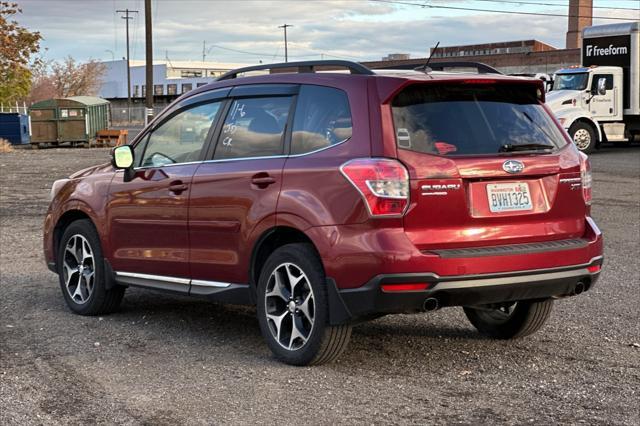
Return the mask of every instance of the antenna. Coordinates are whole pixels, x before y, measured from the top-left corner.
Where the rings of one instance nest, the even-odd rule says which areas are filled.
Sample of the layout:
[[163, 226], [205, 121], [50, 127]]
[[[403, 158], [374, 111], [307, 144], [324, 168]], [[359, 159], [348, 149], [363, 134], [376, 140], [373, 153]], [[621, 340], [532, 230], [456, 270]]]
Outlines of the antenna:
[[434, 54], [435, 54], [440, 43], [439, 41], [438, 41], [435, 46], [431, 52], [431, 53], [424, 65], [421, 68], [417, 69], [426, 73], [432, 72], [431, 71], [431, 70], [428, 66]]

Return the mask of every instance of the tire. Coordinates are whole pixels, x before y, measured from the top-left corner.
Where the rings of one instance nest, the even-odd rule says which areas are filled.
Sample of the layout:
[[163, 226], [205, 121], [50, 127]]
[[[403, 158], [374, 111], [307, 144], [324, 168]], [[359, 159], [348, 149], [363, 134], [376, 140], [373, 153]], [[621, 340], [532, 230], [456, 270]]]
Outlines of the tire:
[[585, 123], [577, 122], [572, 125], [569, 130], [569, 134], [578, 149], [586, 154], [590, 154], [596, 149], [597, 143], [597, 137], [593, 127]]
[[276, 358], [285, 363], [298, 366], [317, 365], [334, 361], [347, 347], [351, 334], [351, 325], [328, 326], [329, 309], [325, 275], [320, 261], [312, 245], [303, 243], [297, 243], [283, 246], [274, 251], [265, 262], [259, 277], [257, 292], [257, 311], [260, 328], [263, 336]]
[[106, 283], [103, 257], [99, 237], [91, 221], [86, 219], [73, 221], [64, 231], [59, 248], [57, 258], [57, 267], [60, 285], [65, 300], [69, 308], [75, 313], [88, 316], [105, 314], [113, 312], [118, 308], [124, 295], [125, 287], [117, 285], [107, 290], [105, 285]]
[[[551, 314], [553, 303], [553, 299], [547, 299], [542, 301], [523, 301], [515, 302], [507, 307], [503, 306], [498, 308], [484, 307], [465, 307], [464, 312], [471, 323], [479, 332], [492, 338], [501, 339], [506, 339], [519, 338], [532, 334], [540, 329], [545, 323]], [[504, 312], [506, 307], [509, 312]]]

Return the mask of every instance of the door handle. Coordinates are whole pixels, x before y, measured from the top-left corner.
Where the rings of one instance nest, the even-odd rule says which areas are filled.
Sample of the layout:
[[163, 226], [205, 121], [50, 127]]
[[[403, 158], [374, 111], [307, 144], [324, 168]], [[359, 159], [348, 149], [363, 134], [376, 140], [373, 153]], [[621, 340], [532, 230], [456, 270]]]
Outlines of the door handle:
[[262, 172], [264, 173], [259, 173], [253, 176], [251, 180], [252, 184], [253, 184], [261, 188], [266, 188], [267, 186], [272, 184], [276, 182], [275, 178], [272, 177], [266, 173]]
[[177, 195], [181, 194], [184, 191], [188, 189], [188, 186], [181, 181], [175, 181], [174, 183], [173, 181], [169, 187], [169, 191]]

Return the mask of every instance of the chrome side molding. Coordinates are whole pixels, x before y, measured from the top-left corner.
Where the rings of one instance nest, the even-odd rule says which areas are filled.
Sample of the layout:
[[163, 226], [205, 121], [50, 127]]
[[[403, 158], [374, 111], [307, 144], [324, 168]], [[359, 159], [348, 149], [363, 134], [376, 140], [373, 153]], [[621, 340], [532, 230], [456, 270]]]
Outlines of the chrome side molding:
[[116, 271], [115, 273], [117, 280], [127, 284], [138, 285], [148, 287], [159, 287], [158, 283], [165, 283], [170, 285], [187, 286], [226, 288], [232, 285], [229, 283], [216, 281], [196, 280], [185, 278], [167, 276], [137, 273]]

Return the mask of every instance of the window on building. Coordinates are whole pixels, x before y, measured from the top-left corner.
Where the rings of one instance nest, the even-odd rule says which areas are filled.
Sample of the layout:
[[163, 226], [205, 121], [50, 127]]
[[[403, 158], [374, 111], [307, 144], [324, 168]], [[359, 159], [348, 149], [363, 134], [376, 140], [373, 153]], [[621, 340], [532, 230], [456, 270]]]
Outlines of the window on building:
[[202, 70], [181, 70], [181, 77], [183, 78], [187, 78], [202, 77]]
[[207, 85], [205, 84], [209, 84], [205, 82], [200, 82], [198, 83], [197, 83], [196, 87], [201, 87]]
[[[171, 164], [182, 163], [199, 160], [210, 128], [220, 107], [221, 102], [216, 102], [198, 106], [181, 112], [171, 118], [151, 133], [148, 139], [144, 153], [138, 164], [143, 167], [160, 167]], [[135, 149], [136, 154], [140, 151], [138, 144]]]
[[228, 113], [217, 143], [214, 158], [219, 159], [274, 156], [283, 154], [283, 135], [289, 112], [292, 97], [264, 97], [260, 98], [238, 99], [234, 100]]
[[163, 89], [163, 85], [159, 84], [161, 85], [154, 85], [154, 95], [161, 96], [164, 94]]
[[146, 97], [146, 87], [147, 86], [143, 85], [141, 87], [141, 95], [142, 97]]
[[167, 95], [177, 95], [177, 84], [167, 84]]
[[192, 90], [193, 87], [191, 83], [183, 83], [181, 87], [181, 93], [183, 93], [183, 94]]
[[133, 96], [135, 97], [139, 97], [139, 87], [138, 85], [134, 85], [134, 91]]
[[297, 103], [297, 107], [293, 125], [291, 153], [296, 154], [306, 153], [340, 143], [351, 137], [352, 131], [352, 119], [347, 95], [341, 90], [327, 87], [307, 85], [303, 85], [300, 90]]

